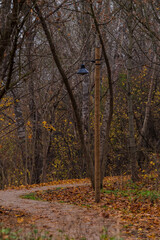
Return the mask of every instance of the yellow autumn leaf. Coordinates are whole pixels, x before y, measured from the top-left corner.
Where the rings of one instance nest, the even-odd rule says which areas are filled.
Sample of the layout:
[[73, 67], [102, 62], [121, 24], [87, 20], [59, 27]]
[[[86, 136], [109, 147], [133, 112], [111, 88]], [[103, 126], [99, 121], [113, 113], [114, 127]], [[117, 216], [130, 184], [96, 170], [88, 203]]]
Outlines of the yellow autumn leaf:
[[48, 122], [44, 121], [42, 123], [43, 125], [47, 125], [45, 124]]
[[17, 219], [17, 223], [22, 223], [24, 220], [24, 218], [22, 217], [18, 217]]
[[32, 139], [32, 134], [29, 134], [28, 137], [28, 139]]
[[28, 126], [31, 126], [31, 122], [29, 120], [27, 123]]
[[52, 126], [49, 127], [54, 131], [56, 131], [56, 129]]
[[154, 165], [156, 164], [152, 161], [150, 161], [151, 166], [152, 165]]

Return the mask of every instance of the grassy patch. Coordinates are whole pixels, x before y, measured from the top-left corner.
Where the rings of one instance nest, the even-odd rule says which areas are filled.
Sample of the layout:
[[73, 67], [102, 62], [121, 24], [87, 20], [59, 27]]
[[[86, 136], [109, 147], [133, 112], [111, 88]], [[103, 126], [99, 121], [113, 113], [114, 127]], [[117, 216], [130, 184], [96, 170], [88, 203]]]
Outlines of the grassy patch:
[[100, 237], [100, 240], [123, 240], [123, 238], [119, 237], [120, 236], [116, 237], [115, 236], [111, 237], [108, 237], [108, 232], [107, 228], [104, 227], [103, 230], [103, 232]]
[[160, 200], [160, 193], [156, 191], [144, 190], [139, 192], [139, 196], [145, 198], [149, 198], [151, 202], [153, 202], [157, 200]]
[[22, 195], [21, 198], [25, 199], [38, 200], [43, 200], [39, 197], [38, 197], [36, 192], [34, 192], [24, 195]]
[[12, 230], [14, 229], [3, 227], [2, 223], [0, 226], [0, 239], [5, 240], [14, 240], [12, 239], [19, 240], [47, 240], [51, 240], [53, 239], [51, 234], [48, 233], [50, 232], [44, 232], [40, 231], [35, 227], [33, 225], [30, 231], [31, 232], [24, 233], [24, 230], [22, 229], [20, 229], [16, 231]]
[[158, 200], [160, 200], [160, 193], [156, 191], [152, 190], [139, 190], [136, 188], [137, 189], [133, 189], [119, 190], [120, 189], [111, 190], [103, 189], [101, 192], [105, 194], [113, 194], [118, 197], [126, 197], [131, 199], [132, 196], [132, 200], [138, 199], [136, 200], [142, 201], [147, 199], [151, 201], [153, 203]]
[[[74, 238], [70, 237], [67, 235], [66, 235], [64, 231], [60, 229], [57, 231], [61, 234], [56, 239], [54, 238], [53, 237], [49, 232], [40, 230], [37, 229], [36, 226], [32, 225], [29, 231], [30, 232], [24, 232], [24, 229], [14, 230], [10, 228], [2, 226], [4, 225], [2, 224], [0, 224], [0, 240], [39, 240], [60, 240], [77, 240]], [[104, 228], [102, 233], [99, 238], [101, 240], [124, 240], [121, 238], [113, 237], [109, 237], [106, 228]], [[80, 240], [86, 240], [89, 238], [83, 237], [80, 238]]]

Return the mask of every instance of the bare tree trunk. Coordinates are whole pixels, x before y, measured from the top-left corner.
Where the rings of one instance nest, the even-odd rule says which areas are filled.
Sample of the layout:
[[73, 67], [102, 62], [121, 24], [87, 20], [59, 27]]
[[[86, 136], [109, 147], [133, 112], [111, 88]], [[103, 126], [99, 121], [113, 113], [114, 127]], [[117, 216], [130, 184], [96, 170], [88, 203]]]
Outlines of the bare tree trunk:
[[[142, 149], [143, 143], [146, 137], [146, 133], [148, 128], [149, 119], [151, 111], [151, 104], [153, 93], [154, 83], [155, 67], [154, 65], [153, 71], [151, 76], [150, 89], [149, 87], [148, 99], [146, 105], [145, 114], [142, 127], [140, 137], [138, 143], [138, 149], [137, 160], [140, 167], [140, 168], [144, 168], [141, 166], [143, 165], [141, 157], [142, 156], [144, 155]], [[153, 57], [153, 62], [156, 62], [156, 54], [154, 58]]]
[[134, 121], [133, 108], [133, 104], [131, 92], [130, 81], [131, 79], [130, 70], [128, 69], [127, 83], [128, 87], [127, 86], [128, 98], [128, 115], [129, 133], [129, 158], [131, 169], [131, 176], [133, 181], [136, 181], [137, 179], [137, 168], [136, 151], [135, 135], [134, 132]]
[[[87, 148], [87, 151], [90, 152], [90, 132], [89, 113], [90, 112], [89, 105], [89, 94], [90, 78], [88, 75], [84, 75], [86, 76], [83, 76], [82, 87], [82, 122], [83, 126], [84, 138], [85, 144]], [[84, 47], [85, 57], [83, 58], [88, 59], [92, 58], [91, 57], [91, 50], [90, 52], [91, 47], [91, 43], [92, 42], [88, 41], [87, 46], [85, 46], [86, 40], [88, 36], [88, 33], [90, 29], [90, 16], [84, 13], [88, 11], [89, 7], [89, 6], [88, 2], [84, 1], [81, 1], [82, 7], [82, 13], [81, 18], [82, 24], [79, 26], [81, 26], [82, 38], [82, 45], [86, 47]], [[87, 161], [86, 158], [84, 163], [83, 161], [83, 165], [84, 167]]]
[[2, 11], [2, 15], [0, 27], [0, 66], [5, 56], [5, 54], [4, 54], [10, 43], [12, 34], [14, 30], [17, 23], [17, 21], [18, 15], [25, 1], [26, 0], [13, 0], [15, 1], [7, 0], [3, 0], [3, 2], [1, 6], [0, 11]]
[[107, 96], [107, 98], [105, 104], [105, 109], [104, 109], [102, 125], [101, 130], [101, 156], [100, 154], [101, 162], [101, 189], [103, 186], [103, 179], [105, 175], [106, 166], [107, 156], [109, 145], [109, 134], [110, 126], [109, 128], [110, 111], [110, 95], [108, 91]]
[[100, 200], [100, 183], [101, 179], [100, 174], [100, 47], [96, 47], [95, 50], [95, 147], [94, 145], [95, 153], [95, 201], [98, 203]]
[[131, 91], [131, 86], [132, 68], [132, 60], [133, 42], [133, 37], [132, 10], [132, 0], [131, 0], [129, 4], [128, 5], [129, 12], [128, 21], [129, 42], [128, 51], [128, 55], [127, 74], [127, 88], [128, 106], [128, 115], [129, 133], [129, 158], [131, 169], [131, 176], [133, 181], [136, 181], [138, 177], [137, 170], [136, 150], [135, 136], [134, 127], [134, 122], [133, 103]]
[[5, 160], [4, 159], [0, 159], [0, 189], [4, 189], [4, 187], [8, 185], [8, 181], [6, 169], [7, 169], [5, 165]]
[[[42, 158], [43, 154], [41, 153], [42, 149], [42, 133], [40, 121], [40, 115], [36, 106], [35, 89], [36, 73], [35, 75], [34, 63], [32, 55], [32, 51], [34, 50], [34, 40], [35, 34], [36, 33], [31, 30], [28, 30], [28, 34], [27, 37], [28, 37], [26, 45], [27, 52], [28, 68], [28, 72], [31, 72], [30, 76], [28, 81], [29, 103], [30, 116], [32, 124], [32, 140], [31, 138], [32, 146], [32, 156], [30, 156], [31, 165], [30, 174], [30, 183], [39, 183], [41, 182], [41, 178], [43, 165], [43, 160]], [[32, 25], [32, 18], [30, 15], [27, 20], [27, 28], [29, 29]]]
[[[29, 92], [29, 98], [30, 96], [29, 103], [30, 101], [29, 105], [31, 118], [32, 126], [32, 159], [32, 167], [31, 182], [34, 183], [39, 183], [41, 182], [41, 178], [43, 165], [43, 161], [41, 152], [42, 150], [42, 133], [40, 121], [41, 118], [36, 106], [35, 100], [34, 89], [33, 74], [35, 73], [32, 73], [30, 77], [28, 88]], [[32, 69], [32, 63], [30, 59], [28, 59], [29, 63], [30, 69]]]
[[21, 107], [20, 102], [20, 101], [17, 96], [18, 96], [17, 91], [16, 93], [15, 90], [13, 92], [12, 90], [14, 102], [14, 106], [15, 118], [17, 127], [17, 131], [19, 143], [19, 147], [22, 155], [22, 160], [24, 172], [25, 180], [24, 178], [24, 183], [27, 184], [28, 182], [27, 171], [28, 167], [27, 165], [26, 148], [26, 137], [25, 124]]

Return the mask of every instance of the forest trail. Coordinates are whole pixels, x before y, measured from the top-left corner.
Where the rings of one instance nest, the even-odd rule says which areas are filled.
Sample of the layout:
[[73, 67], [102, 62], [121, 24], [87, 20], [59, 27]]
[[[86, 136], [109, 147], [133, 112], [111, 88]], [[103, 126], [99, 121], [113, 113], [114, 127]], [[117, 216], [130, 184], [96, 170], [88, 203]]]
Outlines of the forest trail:
[[103, 217], [100, 213], [93, 209], [88, 209], [84, 207], [81, 207], [74, 205], [57, 202], [37, 201], [38, 200], [22, 199], [20, 196], [22, 195], [32, 193], [30, 192], [45, 190], [62, 187], [75, 187], [85, 185], [84, 183], [82, 184], [63, 184], [37, 187], [29, 189], [18, 189], [0, 190], [0, 205], [7, 208], [21, 211], [25, 211], [27, 214], [31, 214], [32, 218], [34, 222], [38, 229], [48, 231], [53, 235], [53, 239], [65, 239], [66, 235], [73, 238], [77, 240], [85, 237], [88, 240], [99, 240], [104, 228], [108, 230], [107, 231], [109, 236], [114, 236], [118, 234], [117, 231], [119, 231], [117, 224], [118, 219], [107, 218]]

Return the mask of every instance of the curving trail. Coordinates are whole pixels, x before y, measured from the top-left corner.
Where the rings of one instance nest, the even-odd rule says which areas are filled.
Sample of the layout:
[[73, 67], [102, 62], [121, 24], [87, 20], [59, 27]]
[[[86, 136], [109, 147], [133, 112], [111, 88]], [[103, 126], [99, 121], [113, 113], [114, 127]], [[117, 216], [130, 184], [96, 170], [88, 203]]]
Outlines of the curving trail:
[[53, 235], [53, 240], [65, 239], [65, 235], [73, 238], [77, 240], [84, 237], [88, 240], [99, 240], [102, 233], [102, 230], [104, 227], [108, 229], [108, 234], [111, 236], [117, 235], [117, 220], [109, 218], [104, 218], [100, 213], [93, 210], [69, 204], [62, 203], [56, 202], [48, 202], [25, 199], [20, 198], [21, 195], [30, 193], [35, 191], [51, 189], [59, 187], [70, 187], [84, 185], [84, 184], [69, 184], [46, 186], [32, 188], [28, 190], [27, 189], [19, 190], [12, 189], [8, 190], [0, 191], [0, 205], [4, 207], [24, 211], [30, 214], [34, 217], [35, 221], [35, 225], [40, 229], [44, 229], [48, 231]]

